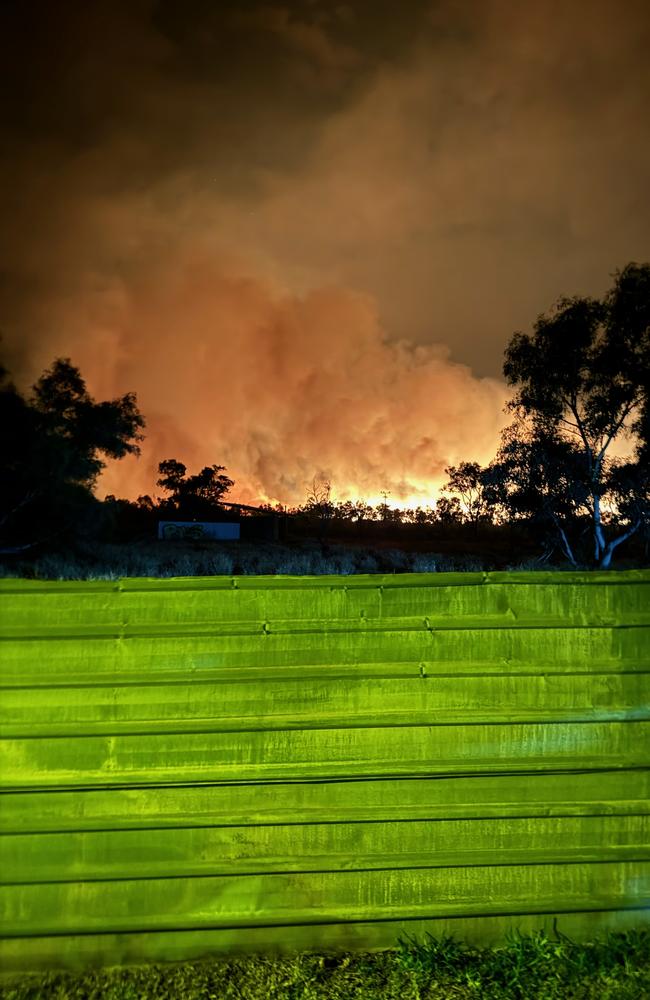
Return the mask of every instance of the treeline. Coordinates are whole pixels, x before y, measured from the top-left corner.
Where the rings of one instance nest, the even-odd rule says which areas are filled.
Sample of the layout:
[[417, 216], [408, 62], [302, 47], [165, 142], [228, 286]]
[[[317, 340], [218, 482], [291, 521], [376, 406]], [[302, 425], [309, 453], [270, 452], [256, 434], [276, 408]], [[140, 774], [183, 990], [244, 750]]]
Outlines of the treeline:
[[[576, 297], [560, 299], [548, 314], [539, 316], [530, 335], [516, 331], [506, 348], [502, 373], [515, 392], [505, 408], [515, 419], [504, 431], [496, 457], [485, 468], [468, 461], [446, 468], [448, 479], [434, 508], [400, 511], [385, 503], [373, 508], [362, 501], [333, 502], [329, 483], [314, 481], [304, 504], [290, 509], [261, 508], [257, 511], [296, 522], [312, 521], [321, 540], [326, 540], [331, 525], [366, 525], [434, 527], [460, 525], [524, 528], [538, 540], [542, 559], [557, 548], [570, 564], [607, 568], [622, 545], [632, 539], [648, 548], [650, 537], [650, 264], [631, 263], [614, 274], [614, 285], [602, 300]], [[245, 519], [255, 512], [226, 500], [233, 483], [222, 465], [207, 466], [191, 476], [181, 461], [170, 458], [160, 462], [158, 484], [164, 496], [140, 496], [135, 503], [109, 496], [102, 503], [94, 496], [97, 480], [108, 459], [138, 453], [145, 422], [132, 392], [108, 402], [91, 399], [79, 370], [61, 357], [40, 377], [27, 398], [16, 389], [6, 368], [0, 368], [0, 555], [25, 554], [49, 546], [73, 545], [81, 538], [129, 540], [150, 532], [157, 519], [186, 520]], [[633, 456], [626, 460], [611, 458], [612, 442], [634, 436]]]
[[462, 496], [470, 498], [469, 508], [463, 509], [457, 496], [441, 496], [435, 505], [408, 509], [393, 508], [385, 502], [374, 507], [362, 499], [339, 501], [331, 499], [331, 483], [314, 479], [303, 504], [289, 505], [263, 503], [254, 507], [229, 501], [226, 497], [235, 482], [225, 475], [224, 466], [204, 467], [198, 474], [188, 476], [184, 464], [175, 459], [168, 459], [158, 464], [159, 478], [156, 482], [168, 495], [153, 499], [148, 495], [139, 496], [134, 503], [108, 495], [103, 502], [123, 511], [153, 513], [160, 519], [193, 520], [221, 518], [226, 520], [259, 515], [315, 519], [322, 525], [330, 521], [357, 524], [372, 522], [387, 525], [410, 524], [423, 525], [440, 524], [493, 523], [493, 513], [485, 504], [481, 509], [472, 495], [472, 488], [466, 493], [465, 482], [469, 479], [477, 480], [481, 470], [477, 463], [463, 463], [457, 468], [446, 469], [451, 478], [443, 489], [453, 492], [462, 487]]

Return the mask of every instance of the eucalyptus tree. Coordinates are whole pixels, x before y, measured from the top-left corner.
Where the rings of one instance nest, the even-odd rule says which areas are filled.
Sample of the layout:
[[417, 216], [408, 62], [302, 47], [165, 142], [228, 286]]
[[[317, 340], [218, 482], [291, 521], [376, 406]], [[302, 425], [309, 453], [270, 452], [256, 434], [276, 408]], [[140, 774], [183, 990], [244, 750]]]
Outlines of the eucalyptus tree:
[[[637, 532], [647, 532], [650, 519], [648, 472], [650, 418], [650, 264], [631, 263], [616, 273], [613, 287], [602, 300], [581, 297], [561, 298], [549, 315], [541, 315], [535, 323], [533, 336], [516, 331], [506, 348], [503, 372], [508, 384], [518, 390], [505, 409], [516, 413], [516, 422], [504, 431], [500, 451], [483, 476], [489, 499], [496, 500], [509, 515], [551, 524], [567, 558], [577, 564], [576, 541], [569, 536], [581, 526], [589, 538], [589, 563], [600, 568], [609, 568], [615, 549]], [[637, 436], [634, 457], [625, 461], [607, 454], [614, 441]]]

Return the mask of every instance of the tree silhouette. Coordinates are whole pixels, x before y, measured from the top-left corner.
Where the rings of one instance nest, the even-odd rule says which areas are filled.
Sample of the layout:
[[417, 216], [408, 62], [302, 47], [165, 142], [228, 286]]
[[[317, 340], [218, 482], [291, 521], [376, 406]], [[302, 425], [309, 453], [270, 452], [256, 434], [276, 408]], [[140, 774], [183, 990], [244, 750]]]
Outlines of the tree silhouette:
[[214, 514], [224, 496], [235, 483], [225, 475], [225, 467], [220, 465], [205, 466], [199, 473], [192, 476], [186, 476], [186, 466], [175, 459], [166, 459], [158, 464], [159, 478], [156, 483], [171, 494], [162, 504], [175, 514], [190, 518], [210, 516]]
[[477, 528], [479, 523], [489, 519], [489, 509], [484, 491], [484, 484], [481, 477], [483, 471], [478, 463], [465, 461], [456, 466], [447, 467], [444, 471], [449, 477], [448, 481], [440, 488], [443, 492], [458, 494], [466, 509], [465, 516], [468, 522], [472, 524]]
[[559, 545], [567, 559], [577, 566], [577, 559], [569, 536], [579, 522], [582, 506], [588, 494], [584, 471], [584, 461], [579, 450], [574, 444], [540, 433], [534, 438], [523, 420], [519, 418], [503, 433], [501, 446], [494, 461], [481, 474], [485, 499], [496, 517], [497, 523], [521, 521], [528, 525], [541, 540], [546, 550], [543, 560]]
[[458, 498], [442, 496], [438, 498], [435, 508], [435, 515], [438, 522], [445, 525], [457, 524], [461, 524], [463, 520], [463, 513]]
[[106, 464], [101, 456], [118, 459], [127, 454], [139, 454], [140, 431], [146, 424], [137, 408], [135, 393], [129, 393], [115, 400], [97, 403], [89, 394], [79, 370], [68, 359], [58, 358], [33, 386], [31, 398], [25, 399], [11, 382], [8, 370], [0, 366], [0, 519], [1, 545], [4, 553], [31, 548], [43, 540], [62, 537], [82, 521], [96, 502], [93, 493], [97, 478]]
[[334, 504], [331, 498], [331, 482], [325, 478], [319, 478], [315, 476], [308, 491], [306, 502], [302, 508], [304, 512], [317, 517], [319, 526], [319, 541], [321, 545], [326, 545], [327, 541], [329, 524], [334, 512]]
[[[576, 564], [576, 555], [568, 534], [577, 527], [577, 518], [587, 519], [591, 544], [588, 562], [603, 569], [610, 566], [614, 549], [636, 532], [647, 529], [649, 517], [648, 480], [650, 365], [650, 264], [629, 263], [622, 272], [615, 272], [615, 284], [602, 301], [577, 297], [560, 299], [551, 315], [538, 317], [532, 337], [517, 331], [506, 348], [503, 370], [508, 384], [519, 388], [505, 408], [518, 414], [516, 422], [504, 431], [500, 452], [483, 477], [487, 490], [513, 517], [524, 516], [551, 525], [567, 557]], [[637, 434], [636, 461], [626, 463], [607, 457], [607, 449], [618, 436]], [[611, 515], [604, 512], [604, 502], [614, 502]]]

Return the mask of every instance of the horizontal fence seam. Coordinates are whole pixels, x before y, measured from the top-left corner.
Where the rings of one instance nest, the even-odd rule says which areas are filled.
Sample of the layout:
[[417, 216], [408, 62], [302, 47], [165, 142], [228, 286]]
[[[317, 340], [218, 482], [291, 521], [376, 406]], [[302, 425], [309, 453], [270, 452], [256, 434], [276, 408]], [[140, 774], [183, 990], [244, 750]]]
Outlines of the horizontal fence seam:
[[[650, 795], [650, 570], [634, 571], [492, 572], [304, 577], [125, 578], [107, 581], [0, 581], [3, 714], [0, 775], [0, 848], [10, 863], [0, 894], [4, 941], [26, 943], [10, 956], [9, 968], [27, 960], [31, 941], [35, 961], [66, 966], [82, 939], [110, 964], [144, 960], [177, 929], [195, 943], [213, 932], [222, 935], [226, 951], [256, 929], [275, 942], [282, 927], [305, 930], [303, 941], [318, 941], [318, 927], [359, 927], [355, 948], [380, 940], [369, 928], [416, 921], [522, 919], [573, 914], [580, 927], [595, 913], [610, 927], [625, 913], [647, 918], [650, 895]], [[39, 940], [62, 944], [37, 958]]]

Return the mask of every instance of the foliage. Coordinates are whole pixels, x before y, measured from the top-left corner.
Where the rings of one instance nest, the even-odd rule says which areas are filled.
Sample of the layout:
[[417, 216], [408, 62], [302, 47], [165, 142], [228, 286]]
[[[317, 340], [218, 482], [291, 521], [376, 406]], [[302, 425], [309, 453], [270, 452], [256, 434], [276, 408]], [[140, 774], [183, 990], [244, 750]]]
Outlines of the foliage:
[[435, 510], [437, 520], [443, 525], [460, 524], [463, 522], [463, 514], [459, 499], [456, 497], [449, 498], [441, 495], [438, 500]]
[[404, 523], [410, 523], [418, 525], [433, 524], [437, 521], [436, 512], [429, 507], [425, 509], [419, 506], [416, 508], [411, 508], [404, 511], [402, 519]]
[[103, 517], [101, 526], [96, 535], [97, 540], [101, 542], [107, 541], [127, 543], [143, 539], [156, 537], [157, 533], [158, 512], [151, 498], [139, 497], [135, 503], [109, 494], [104, 499], [102, 506]]
[[[225, 495], [235, 482], [225, 475], [225, 467], [220, 465], [205, 466], [198, 474], [186, 476], [186, 465], [174, 459], [166, 459], [158, 464], [159, 478], [156, 483], [171, 495], [159, 505], [160, 513], [170, 513], [187, 519], [207, 517], [214, 515]], [[149, 497], [142, 497], [138, 500], [144, 505], [153, 503]]]
[[328, 519], [332, 517], [335, 507], [331, 497], [331, 482], [326, 479], [320, 479], [314, 477], [308, 491], [306, 501], [304, 505], [301, 509], [305, 512], [312, 513], [323, 519]]
[[483, 471], [478, 463], [462, 461], [458, 466], [445, 467], [445, 472], [449, 477], [448, 481], [442, 486], [441, 491], [459, 495], [462, 502], [465, 506], [465, 519], [476, 526], [482, 521], [490, 521], [490, 512], [485, 493], [485, 486], [481, 475]]
[[39, 379], [33, 388], [33, 406], [41, 418], [41, 427], [58, 442], [66, 480], [91, 487], [106, 464], [98, 456], [98, 451], [111, 458], [118, 459], [128, 454], [140, 454], [139, 446], [134, 442], [144, 440], [137, 430], [144, 427], [144, 420], [137, 410], [135, 393], [128, 393], [115, 401], [97, 403], [90, 397], [79, 370], [72, 365], [70, 359], [58, 359]]
[[500, 521], [523, 522], [532, 527], [548, 547], [556, 538], [564, 555], [575, 565], [576, 559], [568, 536], [578, 523], [582, 506], [588, 498], [588, 488], [583, 457], [577, 446], [542, 432], [533, 438], [516, 421], [504, 434], [497, 458], [482, 474], [485, 498]]
[[[496, 504], [507, 517], [527, 519], [555, 537], [572, 563], [578, 563], [578, 546], [590, 565], [608, 568], [615, 548], [638, 531], [646, 531], [650, 517], [648, 478], [650, 383], [650, 264], [630, 264], [621, 272], [615, 272], [615, 285], [602, 301], [578, 297], [560, 299], [551, 315], [538, 317], [532, 337], [517, 331], [507, 346], [503, 370], [508, 384], [519, 388], [505, 409], [516, 413], [516, 422], [504, 431], [498, 456], [481, 476], [487, 501]], [[609, 459], [606, 452], [616, 437], [637, 434], [635, 462]], [[612, 506], [612, 514], [605, 514], [604, 503]], [[590, 552], [585, 545], [586, 535], [590, 541]]]
[[327, 479], [314, 477], [308, 492], [306, 502], [303, 507], [298, 509], [303, 513], [314, 516], [318, 519], [318, 535], [320, 543], [324, 545], [327, 543], [329, 523], [335, 511], [335, 506], [331, 497], [331, 482]]
[[[325, 553], [318, 543], [267, 543], [262, 546], [253, 542], [170, 541], [158, 541], [152, 531], [148, 539], [142, 531], [140, 539], [126, 543], [80, 539], [73, 549], [64, 547], [37, 555], [13, 556], [10, 562], [0, 560], [0, 576], [49, 580], [111, 580], [123, 577], [156, 577], [232, 575], [320, 575], [419, 572], [449, 572], [487, 570], [496, 568], [491, 558], [471, 553], [407, 552], [394, 548], [373, 549], [371, 545], [349, 547], [331, 543]], [[523, 568], [538, 568], [532, 565]]]
[[58, 358], [36, 383], [30, 399], [24, 399], [11, 381], [6, 369], [0, 367], [0, 446], [2, 457], [0, 473], [0, 528], [4, 550], [30, 548], [42, 540], [73, 536], [98, 520], [100, 509], [92, 491], [105, 463], [101, 456], [118, 459], [128, 454], [139, 454], [140, 429], [146, 424], [137, 408], [135, 394], [129, 393], [113, 401], [97, 402], [90, 396], [79, 371], [68, 359]]

